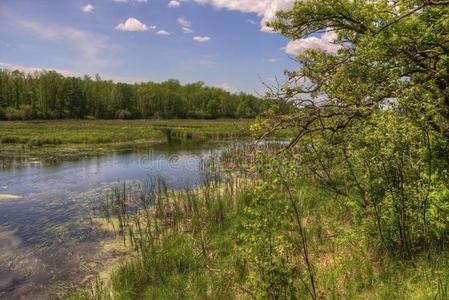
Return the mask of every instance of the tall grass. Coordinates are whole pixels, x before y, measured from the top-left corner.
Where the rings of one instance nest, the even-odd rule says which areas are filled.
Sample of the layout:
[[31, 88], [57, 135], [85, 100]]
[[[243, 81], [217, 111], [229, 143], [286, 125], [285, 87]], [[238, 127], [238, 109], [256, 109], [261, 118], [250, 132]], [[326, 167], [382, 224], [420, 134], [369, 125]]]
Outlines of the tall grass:
[[55, 121], [0, 122], [0, 144], [27, 144], [31, 146], [68, 144], [89, 144], [122, 143], [162, 140], [167, 137], [167, 131], [170, 138], [187, 139], [195, 139], [237, 137], [249, 134], [249, 120], [243, 120], [128, 120], [59, 120]]
[[[449, 256], [445, 253], [430, 253], [417, 259], [414, 263], [371, 250], [366, 237], [360, 234], [343, 197], [327, 192], [301, 176], [287, 183], [297, 206], [309, 253], [308, 258], [315, 285], [315, 293], [309, 293], [304, 252], [289, 249], [299, 236], [294, 226], [290, 228], [288, 224], [288, 199], [285, 188], [281, 186], [274, 198], [261, 188], [268, 181], [257, 170], [249, 168], [255, 161], [254, 149], [236, 148], [225, 154], [217, 161], [202, 162], [205, 169], [213, 169], [203, 184], [195, 189], [170, 190], [162, 179], [147, 180], [137, 185], [122, 184], [106, 197], [102, 211], [104, 216], [114, 223], [117, 235], [134, 250], [134, 254], [114, 270], [107, 282], [95, 281], [91, 290], [75, 295], [73, 299], [231, 299], [286, 298], [303, 299], [307, 298], [326, 299], [447, 299], [449, 283]], [[274, 240], [277, 248], [271, 251], [270, 242], [258, 244], [258, 228], [248, 232], [248, 225], [264, 224], [266, 218], [273, 218], [272, 236], [276, 239], [291, 236], [292, 240]], [[255, 245], [273, 252], [272, 261], [282, 262], [281, 268], [265, 269], [262, 264], [256, 273], [251, 273], [251, 269], [263, 258], [249, 255]], [[273, 282], [275, 286], [255, 286], [251, 283], [260, 282]], [[258, 291], [265, 288], [272, 292], [263, 297]], [[282, 285], [286, 286], [291, 293], [283, 293]], [[266, 211], [265, 207], [271, 207], [276, 211]], [[265, 236], [263, 226], [260, 235]], [[287, 272], [291, 266], [293, 271]], [[220, 172], [214, 169], [220, 167]]]
[[[209, 287], [213, 286], [217, 288], [216, 293], [226, 295], [225, 286], [217, 285], [223, 278], [215, 273], [215, 253], [211, 253], [211, 237], [209, 233], [225, 234], [232, 225], [233, 207], [237, 207], [236, 198], [237, 192], [243, 188], [244, 182], [229, 179], [225, 180], [220, 176], [210, 175], [200, 188], [174, 191], [168, 189], [166, 183], [161, 179], [148, 180], [136, 186], [122, 185], [109, 194], [103, 207], [104, 216], [116, 225], [115, 231], [136, 251], [136, 257], [126, 262], [112, 274], [111, 280], [115, 299], [134, 299], [147, 298], [151, 299], [200, 298], [205, 296], [210, 292]], [[231, 250], [230, 241], [223, 240], [214, 234], [213, 239], [220, 239], [222, 255]], [[90, 295], [103, 294], [96, 285]]]

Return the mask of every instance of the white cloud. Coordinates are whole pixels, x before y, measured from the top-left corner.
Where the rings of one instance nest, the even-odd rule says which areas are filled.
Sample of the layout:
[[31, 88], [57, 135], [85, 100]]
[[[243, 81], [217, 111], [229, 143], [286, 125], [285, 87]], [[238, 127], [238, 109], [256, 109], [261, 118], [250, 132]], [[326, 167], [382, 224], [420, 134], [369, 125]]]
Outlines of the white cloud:
[[125, 31], [142, 32], [150, 30], [148, 29], [155, 29], [155, 26], [150, 26], [150, 28], [149, 27], [138, 20], [134, 18], [129, 18], [126, 22], [118, 24], [116, 27], [117, 30]]
[[180, 5], [181, 5], [179, 0], [171, 0], [168, 5], [168, 7], [174, 8], [176, 7], [180, 7]]
[[192, 25], [192, 23], [183, 17], [181, 17], [177, 19], [177, 21], [181, 26], [186, 27], [191, 27]]
[[334, 42], [337, 37], [336, 33], [333, 31], [327, 31], [319, 37], [309, 37], [302, 39], [298, 40], [290, 41], [287, 45], [283, 50], [288, 54], [293, 55], [297, 55], [301, 53], [306, 49], [310, 48], [319, 49], [327, 52], [331, 54], [336, 54], [341, 47], [339, 44], [335, 44]]
[[98, 57], [100, 52], [109, 48], [108, 38], [102, 35], [86, 31], [71, 27], [52, 24], [45, 24], [37, 22], [27, 21], [12, 21], [15, 26], [31, 32], [37, 37], [54, 42], [61, 42], [68, 43], [70, 47], [80, 52], [84, 60], [88, 62], [98, 61]]
[[219, 88], [229, 92], [232, 93], [237, 93], [238, 91], [239, 90], [227, 83], [223, 83], [221, 84], [216, 84], [212, 86], [218, 88]]
[[160, 30], [156, 33], [159, 35], [163, 35], [167, 36], [171, 34], [165, 30]]
[[255, 20], [251, 19], [247, 19], [247, 22], [253, 25], [256, 25], [257, 23]]
[[31, 74], [36, 72], [51, 71], [55, 71], [65, 76], [77, 76], [77, 74], [71, 71], [59, 69], [51, 68], [31, 67], [19, 65], [0, 62], [0, 69], [17, 70], [19, 70], [27, 74]]
[[285, 10], [291, 8], [296, 0], [193, 0], [200, 4], [208, 4], [221, 9], [235, 10], [247, 13], [254, 13], [261, 17], [261, 30], [269, 32], [273, 30], [266, 26], [266, 22], [271, 21], [275, 18], [277, 11], [281, 10]]
[[206, 36], [195, 36], [194, 35], [193, 40], [201, 43], [203, 42], [206, 42], [210, 40], [210, 37]]
[[267, 60], [269, 61], [267, 62], [274, 63], [280, 61], [276, 58], [271, 58]]
[[181, 17], [177, 19], [177, 21], [181, 26], [183, 32], [187, 34], [189, 33], [193, 33], [194, 32], [192, 28], [192, 23], [183, 17]]
[[94, 6], [90, 4], [86, 4], [88, 5], [83, 6], [82, 10], [84, 11], [82, 12], [89, 13], [93, 12], [94, 8]]

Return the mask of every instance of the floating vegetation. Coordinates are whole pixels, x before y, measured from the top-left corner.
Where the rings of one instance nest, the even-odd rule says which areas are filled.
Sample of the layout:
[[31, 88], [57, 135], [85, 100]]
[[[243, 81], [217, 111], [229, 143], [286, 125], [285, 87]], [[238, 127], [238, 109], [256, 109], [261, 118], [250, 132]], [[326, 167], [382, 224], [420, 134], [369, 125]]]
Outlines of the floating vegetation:
[[200, 141], [235, 138], [239, 138], [250, 135], [249, 126], [252, 120], [117, 120], [108, 121], [103, 120], [59, 120], [55, 121], [9, 122], [0, 122], [0, 170], [29, 165], [39, 161], [45, 164], [54, 164], [64, 161], [90, 157], [95, 157], [116, 151], [142, 149], [169, 140], [191, 140]]
[[[101, 205], [96, 206], [96, 214], [103, 217], [92, 219], [103, 228], [114, 232], [121, 243], [128, 246], [133, 254], [112, 269], [112, 272], [105, 272], [110, 276], [105, 278], [104, 273], [92, 282], [92, 289], [76, 294], [72, 299], [123, 299], [144, 297], [139, 293], [144, 287], [153, 288], [151, 297], [155, 298], [176, 296], [179, 291], [157, 290], [168, 272], [186, 271], [192, 268], [191, 264], [195, 265], [198, 272], [202, 263], [213, 264], [207, 232], [213, 227], [226, 231], [233, 223], [232, 219], [239, 202], [239, 195], [245, 187], [254, 183], [254, 177], [242, 175], [234, 176], [219, 169], [219, 157], [199, 161], [201, 170], [207, 173], [204, 182], [197, 187], [172, 190], [164, 179], [159, 177], [149, 178], [139, 182], [125, 182], [118, 184], [106, 193]], [[203, 285], [206, 274], [198, 275], [201, 281], [191, 282], [193, 274], [189, 274], [184, 284]], [[214, 272], [209, 274], [211, 280], [218, 280], [217, 274], [222, 280], [227, 280]], [[196, 239], [195, 248], [191, 247], [192, 238]]]
[[0, 194], [0, 200], [17, 200], [22, 199], [22, 197], [18, 195], [6, 194]]

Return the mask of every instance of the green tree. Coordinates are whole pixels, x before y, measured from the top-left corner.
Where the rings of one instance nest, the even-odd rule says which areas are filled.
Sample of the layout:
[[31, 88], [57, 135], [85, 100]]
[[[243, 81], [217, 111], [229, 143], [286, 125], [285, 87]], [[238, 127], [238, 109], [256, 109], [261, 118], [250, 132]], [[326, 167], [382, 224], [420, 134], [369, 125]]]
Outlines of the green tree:
[[235, 95], [218, 88], [206, 87], [203, 82], [183, 85], [176, 80], [170, 80], [160, 83], [149, 82], [136, 84], [118, 83], [102, 80], [100, 76], [96, 74], [95, 79], [85, 76], [81, 78], [75, 77], [65, 77], [53, 71], [35, 72], [31, 74], [27, 74], [17, 71], [0, 70], [0, 107], [2, 111], [2, 117], [6, 117], [6, 110], [11, 119], [19, 119], [39, 118], [43, 119], [64, 118], [77, 118], [92, 117], [105, 119], [124, 118], [209, 118], [236, 117], [240, 115], [237, 111], [241, 101], [245, 109], [241, 114], [245, 117], [251, 117], [267, 106], [266, 100], [262, 100], [250, 95], [243, 94]]
[[[267, 132], [290, 128], [297, 134], [286, 149], [318, 181], [338, 194], [346, 196], [368, 235], [376, 237], [376, 245], [381, 245], [391, 252], [399, 252], [411, 258], [414, 252], [436, 245], [443, 247], [446, 241], [443, 237], [449, 229], [442, 220], [447, 220], [447, 179], [448, 147], [444, 146], [449, 139], [449, 6], [447, 1], [388, 1], [336, 0], [326, 1], [313, 0], [296, 2], [291, 10], [278, 13], [278, 19], [271, 23], [274, 29], [294, 40], [324, 34], [324, 40], [331, 44], [331, 52], [320, 49], [306, 49], [296, 57], [302, 68], [287, 73], [287, 81], [280, 89], [269, 91], [268, 97], [283, 104], [269, 115], [269, 121], [259, 124]], [[284, 107], [291, 107], [290, 113], [285, 113]]]

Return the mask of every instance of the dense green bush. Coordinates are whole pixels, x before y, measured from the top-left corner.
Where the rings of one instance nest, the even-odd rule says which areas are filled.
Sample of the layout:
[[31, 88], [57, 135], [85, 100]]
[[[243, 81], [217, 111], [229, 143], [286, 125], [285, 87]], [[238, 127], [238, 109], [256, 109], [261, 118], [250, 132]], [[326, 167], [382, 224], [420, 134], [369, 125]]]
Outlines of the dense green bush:
[[122, 109], [124, 110], [120, 110], [116, 112], [116, 118], [119, 119], [125, 120], [127, 119], [131, 119], [132, 115], [130, 111], [126, 109]]
[[11, 107], [7, 107], [5, 111], [5, 116], [7, 120], [22, 120], [23, 118], [23, 112], [18, 109]]
[[29, 120], [35, 118], [34, 111], [31, 105], [24, 105], [20, 107], [21, 115], [22, 119], [25, 120]]
[[24, 105], [17, 109], [12, 107], [8, 107], [0, 113], [0, 120], [3, 112], [4, 118], [4, 119], [9, 120], [29, 120], [34, 118], [35, 114], [33, 108], [29, 105]]
[[[359, 222], [359, 227], [376, 248], [411, 259], [418, 253], [431, 249], [446, 249], [448, 244], [448, 163], [449, 119], [448, 50], [443, 45], [449, 41], [449, 9], [446, 3], [438, 1], [425, 2], [351, 1], [312, 1], [296, 2], [293, 9], [279, 13], [277, 19], [272, 24], [274, 28], [291, 39], [303, 39], [319, 32], [333, 43], [334, 49], [306, 49], [296, 57], [301, 65], [300, 70], [287, 72], [288, 80], [278, 91], [270, 91], [269, 97], [284, 103], [296, 105], [298, 109], [293, 112], [274, 111], [257, 128], [264, 133], [289, 128], [297, 133], [287, 150], [312, 178], [337, 194], [346, 196], [348, 205]], [[431, 57], [421, 58], [422, 53], [435, 53]]]

